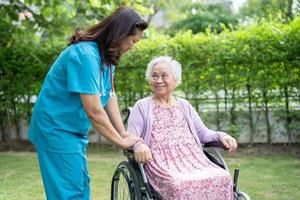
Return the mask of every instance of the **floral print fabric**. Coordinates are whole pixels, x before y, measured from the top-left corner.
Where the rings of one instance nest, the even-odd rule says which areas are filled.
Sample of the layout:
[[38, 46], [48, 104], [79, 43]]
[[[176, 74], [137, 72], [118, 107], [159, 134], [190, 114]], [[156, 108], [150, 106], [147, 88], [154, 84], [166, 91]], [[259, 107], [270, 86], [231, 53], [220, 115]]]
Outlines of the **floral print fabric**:
[[154, 159], [145, 165], [145, 171], [150, 183], [157, 192], [159, 192], [164, 200], [233, 200], [233, 188], [230, 173], [214, 164], [207, 158], [203, 152], [202, 147], [197, 144], [190, 131], [187, 123], [181, 111], [177, 105], [167, 108], [163, 107], [159, 105], [155, 105], [153, 109], [154, 118], [149, 145]]

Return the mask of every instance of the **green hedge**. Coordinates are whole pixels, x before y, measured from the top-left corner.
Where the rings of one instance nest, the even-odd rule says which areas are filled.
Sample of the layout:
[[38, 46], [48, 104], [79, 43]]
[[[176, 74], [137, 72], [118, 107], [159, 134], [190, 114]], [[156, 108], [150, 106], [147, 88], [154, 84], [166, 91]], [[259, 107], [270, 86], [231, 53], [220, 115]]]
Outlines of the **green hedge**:
[[[116, 88], [121, 103], [121, 107], [130, 106], [138, 99], [150, 94], [149, 88], [144, 75], [147, 63], [155, 56], [164, 55], [169, 55], [177, 59], [183, 65], [183, 84], [177, 89], [177, 94], [190, 100], [199, 112], [203, 111], [200, 105], [214, 105], [216, 113], [215, 122], [218, 128], [223, 115], [219, 113], [224, 111], [229, 113], [231, 123], [227, 130], [236, 130], [236, 119], [235, 110], [248, 110], [249, 124], [253, 135], [255, 130], [252, 112], [258, 109], [264, 111], [267, 127], [268, 142], [271, 142], [271, 125], [268, 118], [270, 109], [282, 110], [281, 118], [285, 121], [287, 133], [291, 142], [299, 124], [295, 123], [299, 117], [294, 111], [299, 104], [300, 90], [299, 86], [300, 62], [300, 18], [298, 17], [288, 24], [283, 24], [276, 22], [263, 22], [242, 27], [233, 32], [225, 30], [219, 35], [208, 32], [194, 35], [190, 32], [179, 33], [173, 37], [155, 34], [139, 42], [133, 51], [125, 55], [117, 69], [116, 80]], [[0, 59], [1, 72], [0, 70], [0, 107], [2, 127], [7, 123], [22, 118], [29, 117], [32, 105], [29, 101], [30, 97], [37, 94], [41, 86], [46, 73], [55, 58], [66, 45], [55, 41], [42, 41], [35, 39], [33, 34], [20, 33], [15, 35], [8, 41], [1, 42]], [[249, 142], [253, 143], [253, 139], [249, 138]]]
[[209, 32], [195, 35], [190, 32], [178, 33], [173, 39], [166, 36], [158, 36], [147, 39], [139, 43], [135, 50], [126, 55], [118, 69], [116, 84], [124, 106], [132, 105], [136, 100], [150, 92], [144, 79], [145, 68], [150, 59], [159, 55], [169, 55], [177, 59], [183, 65], [183, 83], [178, 89], [178, 94], [190, 100], [200, 113], [202, 105], [214, 104], [216, 112], [214, 123], [221, 129], [222, 111], [228, 112], [231, 124], [226, 129], [236, 131], [237, 121], [236, 109], [248, 111], [249, 124], [251, 132], [249, 142], [253, 144], [253, 136], [256, 132], [253, 111], [264, 110], [264, 118], [268, 143], [272, 143], [272, 125], [270, 121], [270, 110], [283, 110], [280, 119], [285, 121], [286, 130], [290, 143], [299, 128], [298, 117], [294, 109], [299, 109], [300, 85], [300, 17], [288, 24], [284, 24], [273, 22], [263, 22], [240, 28], [236, 31], [232, 32], [225, 30], [219, 36]]
[[240, 89], [244, 88], [249, 81], [252, 87], [260, 89], [262, 82], [267, 81], [270, 87], [279, 88], [285, 84], [293, 87], [299, 89], [300, 39], [300, 18], [297, 18], [289, 24], [271, 23], [263, 23], [242, 28], [234, 32], [224, 31], [219, 35], [215, 35], [210, 33], [194, 35], [189, 32], [181, 33], [172, 38], [165, 36], [157, 36], [144, 40], [137, 45], [136, 49], [125, 56], [117, 70], [120, 72], [117, 76], [122, 76], [122, 78], [118, 78], [116, 83], [122, 95], [125, 90], [122, 89], [130, 86], [131, 92], [140, 93], [144, 91], [140, 84], [136, 84], [139, 80], [143, 80], [145, 68], [150, 59], [159, 55], [171, 55], [181, 62], [183, 66], [184, 77], [181, 89], [187, 93], [196, 92], [192, 88], [199, 88], [199, 92], [210, 90], [223, 90], [226, 83], [229, 89], [235, 88]]

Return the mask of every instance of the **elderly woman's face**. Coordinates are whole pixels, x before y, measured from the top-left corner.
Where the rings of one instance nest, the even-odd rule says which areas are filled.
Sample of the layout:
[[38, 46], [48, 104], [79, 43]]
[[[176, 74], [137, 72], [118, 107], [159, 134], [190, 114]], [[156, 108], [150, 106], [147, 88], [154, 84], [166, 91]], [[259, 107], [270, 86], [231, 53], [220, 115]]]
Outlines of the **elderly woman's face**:
[[162, 96], [166, 95], [166, 96], [171, 94], [175, 88], [176, 87], [176, 83], [175, 78], [170, 65], [167, 63], [162, 62], [155, 65], [152, 70], [150, 79], [149, 83], [153, 92], [155, 96]]

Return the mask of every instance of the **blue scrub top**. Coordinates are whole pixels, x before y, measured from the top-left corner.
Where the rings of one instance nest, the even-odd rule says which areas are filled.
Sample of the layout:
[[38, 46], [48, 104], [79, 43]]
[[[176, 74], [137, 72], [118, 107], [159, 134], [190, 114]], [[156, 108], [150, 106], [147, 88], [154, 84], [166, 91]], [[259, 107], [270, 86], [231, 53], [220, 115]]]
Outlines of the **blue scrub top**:
[[[100, 95], [102, 106], [105, 107], [109, 99], [111, 90], [110, 69], [106, 66], [102, 67], [102, 63], [100, 57], [97, 44], [94, 42], [79, 42], [68, 47], [61, 53], [52, 66], [47, 75], [39, 95], [35, 104], [29, 127], [29, 139], [38, 148], [42, 148], [54, 152], [73, 153], [82, 151], [86, 146], [88, 142], [88, 133], [91, 123], [85, 112], [80, 98], [80, 94], [87, 94]], [[115, 67], [113, 65], [112, 70], [114, 76]]]

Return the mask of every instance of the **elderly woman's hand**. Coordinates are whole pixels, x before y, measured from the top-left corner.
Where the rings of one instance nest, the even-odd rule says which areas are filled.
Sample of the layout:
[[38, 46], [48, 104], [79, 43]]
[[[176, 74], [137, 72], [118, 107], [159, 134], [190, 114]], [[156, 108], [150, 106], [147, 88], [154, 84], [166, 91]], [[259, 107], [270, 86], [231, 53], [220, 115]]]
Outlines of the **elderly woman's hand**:
[[220, 139], [220, 140], [227, 149], [228, 147], [228, 150], [230, 153], [236, 151], [237, 147], [237, 143], [235, 138], [232, 137], [228, 134], [223, 135]]
[[135, 160], [140, 163], [144, 163], [142, 164], [149, 162], [151, 159], [152, 161], [152, 154], [150, 149], [146, 144], [142, 142], [138, 142], [138, 143], [134, 145], [134, 152]]

